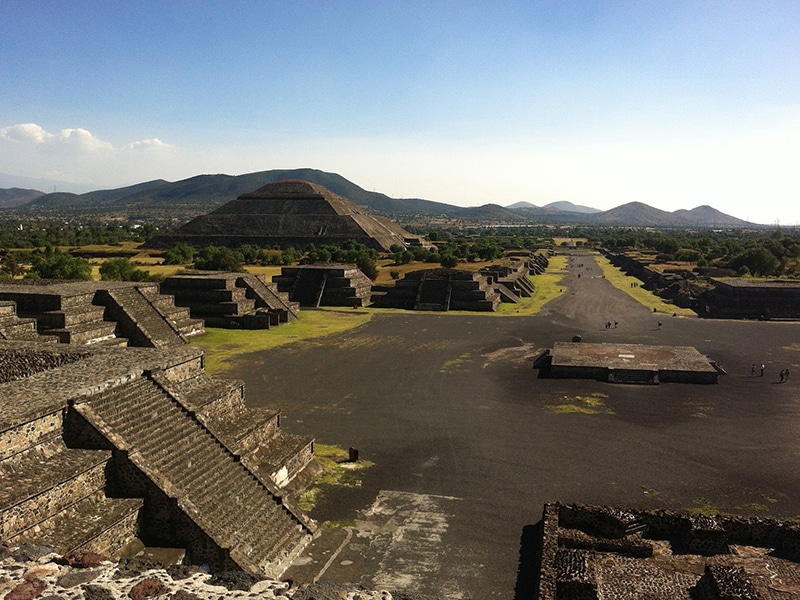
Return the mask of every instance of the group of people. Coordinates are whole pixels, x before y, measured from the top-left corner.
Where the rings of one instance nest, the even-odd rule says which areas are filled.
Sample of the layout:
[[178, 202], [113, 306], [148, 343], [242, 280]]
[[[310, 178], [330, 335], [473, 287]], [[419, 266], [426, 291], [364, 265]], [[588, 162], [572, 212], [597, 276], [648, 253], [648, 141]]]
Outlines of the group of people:
[[[790, 373], [789, 368], [781, 370], [779, 374], [780, 378], [780, 383], [784, 383], [788, 381], [788, 378]], [[751, 376], [755, 376], [757, 367], [754, 362], [751, 367]], [[762, 363], [760, 366], [760, 376], [764, 377], [765, 371], [765, 365]]]

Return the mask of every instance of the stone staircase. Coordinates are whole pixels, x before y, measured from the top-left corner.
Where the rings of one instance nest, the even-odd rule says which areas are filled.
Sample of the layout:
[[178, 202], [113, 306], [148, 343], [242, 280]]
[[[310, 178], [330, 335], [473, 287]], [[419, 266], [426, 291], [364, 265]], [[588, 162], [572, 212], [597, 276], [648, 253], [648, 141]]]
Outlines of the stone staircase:
[[313, 457], [313, 436], [290, 434], [280, 429], [280, 412], [266, 407], [249, 407], [245, 404], [243, 383], [234, 380], [210, 379], [202, 373], [183, 382], [170, 384], [170, 392], [180, 400], [182, 404], [196, 413], [198, 419], [233, 453], [239, 457], [258, 477], [279, 487], [284, 487], [293, 480], [296, 475], [306, 467]]
[[414, 310], [440, 311], [446, 311], [449, 309], [452, 286], [450, 279], [426, 278], [424, 275], [419, 281], [419, 286], [415, 303]]
[[205, 333], [205, 326], [203, 320], [192, 318], [189, 308], [176, 306], [174, 296], [166, 294], [161, 294], [158, 286], [138, 287], [140, 292], [161, 315], [187, 340], [193, 336]]
[[108, 320], [117, 322], [117, 331], [130, 340], [131, 344], [140, 347], [162, 347], [186, 344], [186, 338], [179, 329], [164, 316], [142, 292], [137, 286], [98, 290], [93, 302], [105, 307], [104, 315]]
[[277, 315], [279, 323], [285, 323], [297, 317], [299, 312], [299, 303], [290, 301], [289, 294], [280, 292], [276, 284], [265, 282], [261, 276], [249, 274], [244, 274], [237, 278], [236, 285], [246, 289], [246, 296], [255, 300], [256, 307]]
[[637, 369], [610, 369], [608, 373], [608, 381], [612, 383], [642, 384], [649, 385], [659, 385], [659, 374], [657, 370]]
[[[244, 570], [274, 575], [281, 572], [284, 563], [302, 549], [312, 531], [313, 524], [289, 506], [270, 483], [259, 479], [233, 452], [219, 441], [197, 416], [153, 380], [143, 376], [126, 384], [93, 396], [86, 402], [75, 404], [75, 409], [118, 449], [128, 453], [128, 459], [169, 497], [174, 499], [182, 513], [196, 524], [230, 560]], [[185, 544], [192, 555], [192, 539], [177, 540]]]
[[298, 271], [291, 288], [289, 292], [289, 296], [294, 302], [298, 302], [301, 306], [305, 306], [317, 308], [320, 304], [327, 277], [325, 272], [321, 270], [314, 270], [302, 269]]
[[[115, 557], [137, 534], [139, 511], [143, 503], [141, 498], [107, 498], [104, 491], [106, 470], [112, 455], [111, 451], [70, 449], [63, 444], [59, 429], [32, 439], [29, 446], [23, 450], [0, 460], [0, 539], [11, 544], [29, 543], [48, 546], [61, 553], [77, 550], [91, 551]], [[0, 434], [0, 443], [5, 444], [4, 434]], [[16, 441], [9, 438], [9, 445]]]

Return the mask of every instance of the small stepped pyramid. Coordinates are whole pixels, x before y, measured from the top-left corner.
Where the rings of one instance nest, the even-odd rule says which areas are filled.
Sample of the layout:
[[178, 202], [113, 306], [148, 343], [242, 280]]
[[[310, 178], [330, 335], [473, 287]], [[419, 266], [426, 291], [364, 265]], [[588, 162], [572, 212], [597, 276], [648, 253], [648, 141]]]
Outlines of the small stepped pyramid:
[[38, 333], [62, 344], [83, 345], [102, 345], [123, 346], [127, 344], [127, 340], [116, 336], [116, 323], [105, 321], [103, 308], [92, 305], [98, 282], [65, 282], [44, 280], [33, 283], [7, 282], [0, 284], [0, 300], [15, 301], [17, 308], [17, 313], [20, 317], [35, 319]]
[[370, 304], [372, 296], [372, 281], [354, 265], [346, 264], [298, 265], [297, 266], [283, 267], [280, 275], [273, 276], [273, 283], [277, 284], [279, 291], [288, 295], [291, 301], [307, 307], [336, 306], [361, 307]]
[[[104, 491], [106, 470], [111, 457], [111, 451], [68, 449], [60, 438], [60, 430], [31, 439], [29, 447], [0, 460], [0, 539], [12, 544], [29, 543], [48, 546], [61, 553], [77, 550], [84, 550], [114, 556], [137, 535], [139, 511], [144, 500], [133, 498], [117, 499], [107, 498]], [[0, 444], [8, 448], [16, 442], [6, 433], [0, 433]]]
[[386, 289], [386, 294], [375, 298], [373, 306], [377, 308], [398, 308], [420, 310], [442, 310], [495, 311], [501, 300], [499, 293], [493, 288], [489, 278], [476, 272], [453, 269], [425, 269], [406, 273], [403, 279], [396, 281], [395, 285]]
[[[202, 530], [234, 564], [243, 569], [273, 575], [281, 571], [286, 560], [301, 550], [311, 533], [311, 523], [294, 513], [277, 493], [260, 480], [177, 400], [150, 378], [140, 377], [126, 384], [98, 394], [83, 403], [76, 403], [75, 409], [105, 437], [121, 450], [127, 451], [130, 462], [177, 502], [178, 508]], [[193, 547], [193, 539], [180, 540], [196, 555], [204, 551]]]
[[203, 319], [206, 325], [212, 327], [254, 329], [264, 329], [279, 324], [279, 319], [257, 310], [256, 300], [248, 296], [247, 290], [237, 286], [237, 280], [242, 274], [227, 272], [211, 272], [207, 273], [188, 273], [169, 277], [160, 285], [160, 292], [174, 297], [176, 306], [187, 308], [194, 319]]

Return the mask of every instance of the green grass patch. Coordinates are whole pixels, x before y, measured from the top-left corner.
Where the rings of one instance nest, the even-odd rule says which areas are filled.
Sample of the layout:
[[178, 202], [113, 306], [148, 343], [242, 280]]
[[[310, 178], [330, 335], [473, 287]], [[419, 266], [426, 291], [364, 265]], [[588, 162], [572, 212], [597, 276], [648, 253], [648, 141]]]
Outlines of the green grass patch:
[[687, 509], [687, 512], [700, 515], [713, 516], [720, 514], [720, 510], [717, 506], [712, 504], [706, 499], [701, 497], [693, 501], [693, 506]]
[[310, 486], [299, 498], [298, 505], [303, 511], [311, 511], [324, 495], [326, 489], [333, 487], [361, 487], [363, 471], [375, 465], [372, 461], [360, 460], [350, 463], [348, 451], [333, 445], [315, 444], [314, 449], [315, 460], [319, 463], [321, 470], [314, 478]]
[[364, 324], [370, 320], [371, 314], [365, 311], [355, 311], [312, 310], [300, 312], [298, 318], [291, 322], [270, 330], [238, 330], [215, 328], [208, 328], [206, 334], [192, 340], [192, 344], [202, 347], [206, 352], [206, 372], [212, 376], [221, 373], [232, 366], [231, 361], [237, 356], [269, 349], [300, 341], [323, 337], [349, 330]]
[[641, 486], [640, 486], [642, 490], [644, 495], [649, 498], [656, 498], [660, 496], [660, 493], [656, 490], [655, 489], [648, 486], [643, 485]]
[[596, 262], [601, 269], [604, 277], [615, 287], [626, 293], [642, 305], [656, 312], [696, 317], [696, 313], [689, 308], [681, 308], [662, 299], [639, 285], [631, 288], [631, 283], [643, 283], [639, 279], [627, 275], [609, 262], [607, 258], [601, 255], [596, 255]]
[[445, 362], [439, 371], [440, 373], [457, 372], [464, 372], [469, 370], [469, 365], [472, 359], [470, 353], [464, 353], [456, 358]]
[[552, 412], [563, 414], [585, 414], [589, 415], [600, 414], [614, 414], [613, 410], [607, 407], [604, 401], [609, 396], [601, 393], [594, 393], [588, 396], [563, 396], [561, 403], [545, 405]]

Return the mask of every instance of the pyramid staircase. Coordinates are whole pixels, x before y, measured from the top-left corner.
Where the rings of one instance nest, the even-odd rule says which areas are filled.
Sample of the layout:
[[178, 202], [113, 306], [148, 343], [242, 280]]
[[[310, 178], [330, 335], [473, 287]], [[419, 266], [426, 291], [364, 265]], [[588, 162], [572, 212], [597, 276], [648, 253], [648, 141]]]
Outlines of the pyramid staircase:
[[94, 302], [105, 307], [104, 316], [109, 320], [117, 322], [117, 330], [130, 340], [132, 344], [141, 347], [162, 347], [174, 345], [183, 345], [187, 340], [183, 333], [164, 316], [142, 292], [137, 286], [104, 290], [98, 290]]
[[187, 408], [153, 379], [142, 376], [124, 385], [103, 392], [74, 405], [75, 410], [118, 450], [125, 452], [130, 463], [175, 503], [178, 510], [209, 538], [201, 544], [189, 537], [176, 541], [186, 546], [195, 561], [212, 559], [206, 547], [213, 546], [231, 563], [244, 570], [261, 572], [273, 576], [281, 572], [286, 562], [299, 552], [307, 542], [314, 525], [284, 500], [274, 485], [259, 478], [203, 424], [194, 411]]

